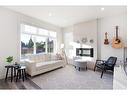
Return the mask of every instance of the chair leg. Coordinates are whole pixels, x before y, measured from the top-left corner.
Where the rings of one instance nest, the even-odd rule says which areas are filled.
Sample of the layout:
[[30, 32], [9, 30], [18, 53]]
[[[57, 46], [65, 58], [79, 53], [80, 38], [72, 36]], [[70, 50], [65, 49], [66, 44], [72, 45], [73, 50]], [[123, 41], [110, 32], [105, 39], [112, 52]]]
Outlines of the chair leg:
[[94, 68], [94, 73], [96, 69], [96, 65]]

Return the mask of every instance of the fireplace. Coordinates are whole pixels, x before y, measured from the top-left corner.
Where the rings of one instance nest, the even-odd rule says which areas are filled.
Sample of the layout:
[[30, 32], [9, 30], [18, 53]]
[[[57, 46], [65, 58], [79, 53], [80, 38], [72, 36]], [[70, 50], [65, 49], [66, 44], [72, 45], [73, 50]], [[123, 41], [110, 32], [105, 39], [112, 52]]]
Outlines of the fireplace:
[[76, 56], [83, 56], [86, 57], [84, 56], [89, 57], [94, 57], [94, 49], [92, 48], [76, 48]]

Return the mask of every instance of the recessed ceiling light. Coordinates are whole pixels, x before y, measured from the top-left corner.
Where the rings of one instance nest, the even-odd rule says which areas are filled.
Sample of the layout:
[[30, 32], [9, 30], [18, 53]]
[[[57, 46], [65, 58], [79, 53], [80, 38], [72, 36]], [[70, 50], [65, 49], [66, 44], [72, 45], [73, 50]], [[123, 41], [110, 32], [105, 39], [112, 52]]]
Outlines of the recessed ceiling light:
[[103, 7], [102, 6], [101, 11], [104, 11], [106, 9]]
[[52, 13], [51, 12], [47, 15], [52, 16]]

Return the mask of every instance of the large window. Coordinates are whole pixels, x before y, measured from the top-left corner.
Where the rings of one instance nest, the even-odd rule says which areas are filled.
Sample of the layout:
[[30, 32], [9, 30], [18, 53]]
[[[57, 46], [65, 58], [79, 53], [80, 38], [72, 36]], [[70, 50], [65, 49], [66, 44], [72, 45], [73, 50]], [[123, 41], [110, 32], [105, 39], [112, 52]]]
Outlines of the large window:
[[46, 39], [48, 38], [44, 37], [40, 37], [36, 36], [36, 53], [45, 53], [46, 51]]
[[34, 48], [34, 46], [33, 48], [34, 44], [32, 36], [27, 34], [22, 34], [21, 37], [21, 53], [24, 54], [33, 54]]
[[21, 24], [21, 57], [22, 59], [26, 58], [27, 53], [28, 54], [32, 54], [45, 53], [54, 53], [56, 50], [56, 32], [47, 30], [45, 29], [32, 26], [23, 24]]
[[47, 41], [47, 52], [49, 52], [49, 53], [54, 51], [54, 39], [48, 38]]

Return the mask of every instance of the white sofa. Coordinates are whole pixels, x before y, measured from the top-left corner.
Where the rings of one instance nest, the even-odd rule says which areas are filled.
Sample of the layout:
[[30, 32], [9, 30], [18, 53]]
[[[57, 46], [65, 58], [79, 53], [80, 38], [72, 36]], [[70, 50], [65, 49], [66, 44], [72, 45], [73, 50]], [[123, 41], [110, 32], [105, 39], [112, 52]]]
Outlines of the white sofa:
[[59, 59], [57, 55], [47, 54], [38, 54], [36, 55], [30, 55], [29, 54], [28, 59], [29, 60], [25, 61], [27, 68], [27, 72], [30, 76], [34, 76], [39, 74], [53, 70], [58, 68], [63, 67], [66, 65], [64, 60], [60, 58]]

